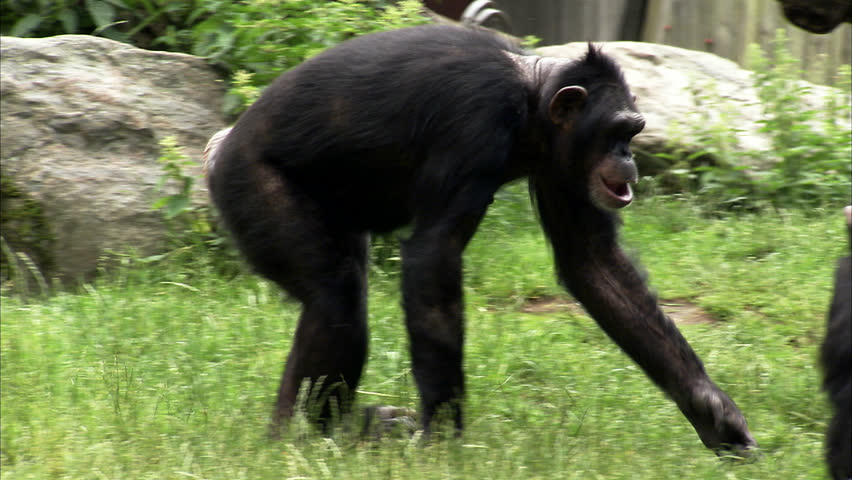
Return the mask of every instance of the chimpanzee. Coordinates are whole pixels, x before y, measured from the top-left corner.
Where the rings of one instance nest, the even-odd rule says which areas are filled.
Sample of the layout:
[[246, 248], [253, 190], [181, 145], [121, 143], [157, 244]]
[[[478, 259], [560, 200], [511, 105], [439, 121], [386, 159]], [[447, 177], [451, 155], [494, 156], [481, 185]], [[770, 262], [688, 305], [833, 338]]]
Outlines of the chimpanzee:
[[852, 23], [852, 0], [778, 0], [781, 5], [783, 13], [791, 23], [811, 33], [824, 34], [829, 33], [842, 23]]
[[[828, 328], [821, 350], [821, 362], [824, 372], [824, 380], [823, 387], [827, 392], [834, 410], [834, 416], [831, 421], [826, 436], [826, 458], [833, 480], [847, 480], [852, 478], [852, 257], [847, 256], [840, 259], [837, 263], [833, 296], [828, 316]], [[850, 240], [852, 243], [852, 206], [846, 206], [845, 211]]]
[[577, 60], [537, 57], [498, 36], [478, 30], [432, 25], [366, 35], [332, 48], [280, 76], [228, 131], [220, 132], [208, 146], [209, 185], [212, 198], [243, 254], [255, 269], [301, 301], [303, 308], [281, 382], [272, 424], [274, 429], [293, 414], [299, 388], [305, 379], [321, 406], [317, 421], [323, 426], [335, 409], [349, 411], [367, 354], [366, 293], [369, 235], [411, 224], [411, 235], [402, 242], [402, 293], [415, 381], [421, 396], [420, 418], [427, 434], [438, 409], [446, 409], [458, 432], [462, 428], [461, 400], [465, 394], [462, 366], [463, 334], [462, 253], [499, 188], [514, 179], [528, 176], [531, 194], [553, 248], [559, 278], [615, 342], [676, 402], [708, 448], [746, 449], [756, 445], [736, 404], [709, 379], [701, 362], [669, 318], [664, 315], [642, 277], [617, 244], [618, 209], [630, 204], [637, 171], [628, 145], [643, 128], [644, 121], [616, 63], [593, 45]]

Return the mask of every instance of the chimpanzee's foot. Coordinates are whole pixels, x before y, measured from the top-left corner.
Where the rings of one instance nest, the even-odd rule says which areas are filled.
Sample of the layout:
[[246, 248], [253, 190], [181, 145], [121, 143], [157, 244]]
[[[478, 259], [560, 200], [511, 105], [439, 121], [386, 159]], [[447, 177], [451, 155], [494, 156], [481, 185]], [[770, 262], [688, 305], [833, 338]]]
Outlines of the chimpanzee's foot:
[[372, 406], [363, 408], [363, 426], [361, 432], [361, 437], [365, 438], [369, 436], [375, 439], [391, 436], [410, 436], [419, 428], [419, 424], [417, 420], [417, 412], [412, 409], [404, 407], [386, 406]]

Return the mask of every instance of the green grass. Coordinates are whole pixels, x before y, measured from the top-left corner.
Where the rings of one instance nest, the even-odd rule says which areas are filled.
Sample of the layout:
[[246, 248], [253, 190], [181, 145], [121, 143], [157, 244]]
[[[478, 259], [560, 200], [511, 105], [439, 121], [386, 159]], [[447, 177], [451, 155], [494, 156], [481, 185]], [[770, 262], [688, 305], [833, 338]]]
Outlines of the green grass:
[[[720, 321], [681, 327], [715, 380], [739, 403], [762, 449], [760, 458], [749, 463], [721, 460], [705, 449], [684, 417], [586, 316], [568, 311], [534, 315], [518, 311], [526, 298], [561, 293], [553, 278], [550, 254], [517, 188], [503, 194], [467, 252], [466, 429], [463, 439], [445, 439], [423, 446], [414, 439], [396, 437], [360, 442], [343, 430], [326, 439], [297, 423], [280, 442], [265, 439], [265, 427], [299, 310], [268, 283], [248, 274], [225, 279], [204, 265], [127, 266], [78, 290], [26, 301], [14, 296], [3, 296], [0, 327], [0, 477], [13, 479], [266, 479], [350, 478], [591, 479], [823, 479], [822, 440], [829, 411], [819, 386], [816, 352], [823, 330], [834, 260], [847, 248], [841, 212], [797, 212], [718, 219], [702, 218], [690, 202], [667, 199], [643, 201], [625, 211], [624, 242], [629, 251], [638, 252], [661, 299], [689, 299]], [[394, 272], [387, 261], [373, 270], [370, 302], [371, 354], [359, 397], [362, 404], [417, 405]]]

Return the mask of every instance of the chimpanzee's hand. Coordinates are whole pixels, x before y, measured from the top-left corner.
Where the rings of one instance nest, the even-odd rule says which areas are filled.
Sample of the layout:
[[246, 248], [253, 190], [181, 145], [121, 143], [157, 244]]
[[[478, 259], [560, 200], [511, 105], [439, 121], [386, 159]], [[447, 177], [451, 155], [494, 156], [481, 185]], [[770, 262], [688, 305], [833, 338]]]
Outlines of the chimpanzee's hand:
[[683, 412], [693, 425], [703, 443], [718, 454], [728, 452], [738, 455], [748, 455], [757, 447], [756, 443], [749, 430], [744, 417], [734, 402], [709, 379], [705, 379], [698, 382], [691, 390], [691, 397], [687, 400], [685, 405], [680, 405]]

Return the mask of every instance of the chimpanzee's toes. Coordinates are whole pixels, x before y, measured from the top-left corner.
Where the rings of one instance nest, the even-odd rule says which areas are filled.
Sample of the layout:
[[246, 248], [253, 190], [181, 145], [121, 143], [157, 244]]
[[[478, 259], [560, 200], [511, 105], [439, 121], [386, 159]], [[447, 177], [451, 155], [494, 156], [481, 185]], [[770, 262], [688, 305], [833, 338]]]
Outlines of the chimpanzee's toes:
[[375, 439], [391, 436], [411, 436], [418, 428], [418, 424], [416, 411], [412, 409], [404, 407], [386, 406], [370, 406], [363, 409], [363, 426], [361, 432], [361, 436], [365, 438], [369, 436]]

